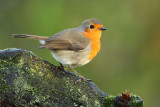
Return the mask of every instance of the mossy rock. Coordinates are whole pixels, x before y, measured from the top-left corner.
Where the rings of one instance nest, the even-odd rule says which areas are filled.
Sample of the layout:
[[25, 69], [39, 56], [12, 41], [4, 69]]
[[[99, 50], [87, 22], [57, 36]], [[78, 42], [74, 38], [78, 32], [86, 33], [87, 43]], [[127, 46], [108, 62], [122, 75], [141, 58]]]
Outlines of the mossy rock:
[[[79, 82], [80, 83], [75, 84], [75, 81], [80, 78], [71, 72], [67, 71], [63, 71], [59, 69], [55, 66], [47, 61], [43, 60], [40, 58], [36, 56], [31, 52], [20, 49], [7, 49], [5, 50], [1, 50], [0, 53], [0, 107], [29, 107], [27, 106], [36, 107], [34, 106], [41, 107], [66, 107], [64, 106], [71, 107], [102, 107], [100, 106], [112, 107], [116, 106], [115, 99], [109, 95], [100, 90], [95, 84], [91, 82], [87, 83], [83, 81]], [[136, 98], [132, 98], [130, 106], [138, 107], [142, 107], [143, 105], [143, 101], [138, 97]], [[134, 101], [136, 100], [137, 102]], [[134, 102], [133, 104], [131, 103]]]

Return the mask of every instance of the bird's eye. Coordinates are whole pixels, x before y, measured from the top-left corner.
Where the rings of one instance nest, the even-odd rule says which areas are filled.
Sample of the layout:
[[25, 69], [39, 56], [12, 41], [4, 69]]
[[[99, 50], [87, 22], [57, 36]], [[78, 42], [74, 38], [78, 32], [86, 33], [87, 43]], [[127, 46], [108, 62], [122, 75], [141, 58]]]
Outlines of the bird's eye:
[[94, 25], [90, 25], [90, 28], [93, 29], [94, 27]]

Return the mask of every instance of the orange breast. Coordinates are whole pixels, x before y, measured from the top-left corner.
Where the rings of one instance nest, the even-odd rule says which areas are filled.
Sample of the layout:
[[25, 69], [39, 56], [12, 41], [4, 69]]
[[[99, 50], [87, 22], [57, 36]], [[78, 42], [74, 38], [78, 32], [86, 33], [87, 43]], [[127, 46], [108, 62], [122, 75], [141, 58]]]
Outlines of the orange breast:
[[90, 54], [89, 59], [90, 60], [91, 60], [96, 56], [100, 49], [101, 43], [100, 45], [100, 40], [102, 31], [98, 29], [97, 30], [95, 29], [96, 30], [90, 29], [89, 29], [83, 33], [84, 36], [91, 40], [91, 50], [89, 54]]

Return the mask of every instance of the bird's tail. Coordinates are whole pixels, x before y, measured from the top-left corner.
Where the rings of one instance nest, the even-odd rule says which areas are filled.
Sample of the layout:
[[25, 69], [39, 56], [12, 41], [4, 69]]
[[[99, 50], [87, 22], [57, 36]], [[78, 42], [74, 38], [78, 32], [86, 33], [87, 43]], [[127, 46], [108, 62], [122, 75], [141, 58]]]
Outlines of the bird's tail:
[[13, 36], [11, 37], [18, 38], [26, 38], [40, 40], [44, 40], [48, 38], [49, 37], [40, 36], [32, 35], [20, 34], [13, 34]]

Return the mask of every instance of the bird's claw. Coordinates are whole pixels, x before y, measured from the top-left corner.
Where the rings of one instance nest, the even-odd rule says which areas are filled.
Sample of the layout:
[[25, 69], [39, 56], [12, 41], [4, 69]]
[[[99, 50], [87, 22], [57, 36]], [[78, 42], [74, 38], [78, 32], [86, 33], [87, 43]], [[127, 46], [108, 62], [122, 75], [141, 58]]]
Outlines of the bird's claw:
[[87, 79], [83, 77], [80, 77], [80, 79], [76, 80], [75, 84], [76, 82], [76, 84], [82, 80], [88, 83], [92, 81], [91, 79]]

